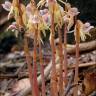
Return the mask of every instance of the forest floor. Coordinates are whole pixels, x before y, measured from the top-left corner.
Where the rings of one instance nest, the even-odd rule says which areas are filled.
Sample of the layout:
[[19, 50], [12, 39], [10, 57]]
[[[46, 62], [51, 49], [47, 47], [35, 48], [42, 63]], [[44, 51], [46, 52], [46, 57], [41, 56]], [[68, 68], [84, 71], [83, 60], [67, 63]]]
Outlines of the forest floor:
[[[28, 78], [28, 74], [27, 65], [26, 63], [24, 51], [15, 51], [17, 52], [12, 52], [7, 54], [6, 56], [1, 54], [0, 55], [0, 96], [24, 96], [22, 95], [17, 95], [23, 90], [24, 90], [30, 86], [30, 83]], [[82, 92], [86, 94], [85, 96], [96, 96], [96, 51], [95, 49], [90, 51], [85, 52], [81, 52], [80, 54], [79, 61], [80, 64], [79, 69], [79, 91], [78, 91], [80, 95], [77, 96], [84, 96], [81, 94]], [[69, 69], [68, 67], [68, 78], [69, 82], [72, 77], [71, 75], [74, 70], [74, 65], [76, 61], [75, 54], [68, 54], [67, 57]], [[51, 51], [49, 45], [46, 45], [43, 49], [44, 69], [45, 68], [50, 64], [51, 58]], [[50, 96], [50, 73], [46, 79], [45, 77], [46, 81], [46, 92], [47, 96]], [[38, 60], [38, 56], [37, 58], [37, 63], [39, 67], [38, 66], [38, 71], [37, 73], [39, 78], [40, 72], [40, 66]], [[72, 89], [74, 88], [70, 88], [67, 93], [67, 96], [72, 96]], [[30, 51], [31, 55], [33, 54], [32, 51]], [[57, 77], [57, 81], [58, 83], [58, 79]]]

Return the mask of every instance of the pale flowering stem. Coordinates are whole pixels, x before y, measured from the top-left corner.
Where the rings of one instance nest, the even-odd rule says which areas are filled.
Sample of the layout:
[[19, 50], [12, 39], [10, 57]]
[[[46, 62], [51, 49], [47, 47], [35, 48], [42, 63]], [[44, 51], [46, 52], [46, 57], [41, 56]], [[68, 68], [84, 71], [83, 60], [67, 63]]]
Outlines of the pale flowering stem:
[[59, 54], [60, 62], [59, 75], [59, 96], [62, 96], [64, 91], [63, 86], [63, 54], [62, 41], [62, 36], [60, 27], [58, 25], [58, 29], [59, 43]]
[[76, 25], [75, 37], [76, 43], [76, 58], [75, 71], [74, 84], [77, 84], [75, 88], [74, 86], [74, 94], [73, 92], [74, 96], [78, 96], [78, 73], [79, 59], [79, 46], [80, 40], [80, 36], [79, 29], [80, 31], [79, 26], [79, 24], [77, 20]]
[[[39, 53], [40, 65], [41, 76], [42, 82], [42, 96], [46, 96], [46, 89], [45, 84], [44, 71], [43, 61], [43, 57], [41, 45], [41, 41], [39, 39]], [[41, 38], [41, 32], [39, 32], [40, 36]]]
[[[34, 37], [34, 44], [33, 57], [33, 86], [34, 84], [33, 91], [33, 96], [39, 96], [39, 88], [37, 78], [37, 63], [36, 62], [37, 54], [36, 49], [37, 51], [37, 34], [38, 30], [36, 29], [33, 31], [35, 32]], [[37, 27], [37, 24], [36, 25]]]
[[[32, 74], [32, 62], [31, 57], [29, 51], [27, 38], [28, 37], [24, 36], [24, 51], [26, 56], [26, 60], [28, 67], [29, 76], [30, 82], [32, 89], [33, 89], [33, 80], [32, 77], [33, 79]], [[20, 1], [18, 0], [19, 1], [15, 1], [17, 2], [17, 6], [19, 10], [19, 14], [20, 13], [18, 17], [19, 18], [15, 18], [16, 20], [16, 24], [17, 22], [18, 27], [21, 26], [22, 26], [23, 28], [24, 24], [22, 20], [22, 13], [20, 5]], [[33, 90], [32, 91], [33, 94]]]
[[25, 35], [24, 40], [24, 50], [26, 58], [27, 66], [28, 66], [29, 78], [32, 92], [33, 94], [33, 89], [32, 91], [33, 87], [33, 79], [32, 75], [33, 77], [32, 72], [32, 62], [31, 57], [29, 51], [27, 38]]
[[53, 9], [52, 8], [53, 12], [51, 14], [51, 39], [50, 43], [52, 52], [52, 66], [51, 79], [50, 83], [51, 91], [51, 96], [58, 96], [57, 91], [57, 80], [56, 82], [57, 78], [56, 69], [56, 65], [55, 58], [56, 60], [55, 53], [56, 52], [55, 48], [54, 35], [55, 34], [54, 30], [55, 32], [54, 27], [54, 6], [52, 7]]

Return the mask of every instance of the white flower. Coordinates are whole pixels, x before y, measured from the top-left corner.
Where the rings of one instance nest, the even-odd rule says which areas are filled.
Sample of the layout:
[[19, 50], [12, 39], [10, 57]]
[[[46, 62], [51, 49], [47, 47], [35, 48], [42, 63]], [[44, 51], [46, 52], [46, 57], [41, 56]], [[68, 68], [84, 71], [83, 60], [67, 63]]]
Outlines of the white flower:
[[37, 15], [30, 15], [29, 20], [30, 23], [35, 24], [40, 23], [40, 21]]
[[80, 37], [82, 41], [85, 41], [86, 39], [86, 35], [91, 36], [90, 33], [89, 33], [92, 28], [94, 28], [94, 26], [91, 26], [89, 22], [87, 22], [83, 24], [83, 22], [79, 20], [78, 20], [80, 32]]
[[84, 32], [88, 32], [93, 28], [95, 27], [93, 26], [91, 26], [89, 22], [86, 22], [83, 27]]
[[14, 31], [18, 29], [16, 23], [17, 22], [14, 22], [10, 25], [9, 26], [7, 29], [7, 30], [11, 30]]
[[3, 8], [7, 11], [10, 11], [11, 9], [11, 4], [12, 6], [11, 2], [7, 1], [6, 0], [4, 4], [2, 4]]
[[76, 16], [80, 13], [76, 7], [73, 7], [68, 10], [68, 15], [71, 16]]
[[46, 14], [47, 12], [48, 14], [48, 9], [42, 9], [44, 10], [40, 10], [40, 14], [41, 16]]

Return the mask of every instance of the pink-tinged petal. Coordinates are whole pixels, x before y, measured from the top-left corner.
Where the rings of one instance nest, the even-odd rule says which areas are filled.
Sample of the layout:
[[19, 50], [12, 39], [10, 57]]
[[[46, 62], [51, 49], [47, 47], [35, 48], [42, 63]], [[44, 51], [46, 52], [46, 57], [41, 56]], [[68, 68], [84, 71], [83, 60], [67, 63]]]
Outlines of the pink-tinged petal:
[[40, 23], [40, 21], [38, 17], [39, 16], [33, 15], [35, 16], [31, 15], [30, 14], [29, 21], [29, 22], [33, 24]]
[[11, 5], [11, 2], [7, 1], [6, 0], [4, 4], [2, 4], [3, 8], [7, 11], [10, 11], [12, 3]]
[[31, 5], [29, 3], [26, 7], [26, 13], [28, 17], [32, 14], [32, 12]]
[[51, 23], [50, 19], [51, 21], [50, 16], [47, 12], [47, 14], [44, 14], [42, 17], [45, 23], [46, 22], [49, 26]]
[[90, 27], [90, 23], [88, 22], [87, 22], [83, 25], [87, 28]]
[[40, 14], [41, 16], [48, 13], [48, 9], [42, 9], [44, 10], [40, 10]]
[[83, 24], [83, 28], [84, 32], [88, 32], [93, 28], [95, 27], [93, 26], [91, 26], [89, 22], [85, 22], [87, 23]]
[[69, 20], [68, 16], [66, 14], [63, 18], [64, 22], [68, 22]]
[[68, 14], [74, 16], [78, 15], [80, 13], [76, 7], [72, 7], [74, 8], [70, 8], [68, 11]]
[[95, 27], [93, 26], [89, 26], [89, 27], [84, 29], [84, 32], [88, 32], [86, 33], [90, 32], [91, 29]]
[[7, 29], [8, 30], [17, 30], [17, 27], [16, 22], [12, 23]]

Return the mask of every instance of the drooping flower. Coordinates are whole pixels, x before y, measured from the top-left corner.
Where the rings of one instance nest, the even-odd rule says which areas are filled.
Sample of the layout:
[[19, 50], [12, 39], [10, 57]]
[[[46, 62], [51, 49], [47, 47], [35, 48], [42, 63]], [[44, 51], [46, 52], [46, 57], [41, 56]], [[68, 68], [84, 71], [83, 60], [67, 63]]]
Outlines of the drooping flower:
[[68, 5], [67, 7], [67, 11], [65, 16], [63, 17], [64, 21], [68, 23], [68, 27], [67, 25], [68, 31], [69, 31], [74, 24], [75, 23], [74, 20], [75, 16], [76, 16], [80, 13], [76, 7], [72, 7]]
[[14, 9], [11, 2], [7, 1], [6, 0], [4, 4], [2, 4], [3, 8], [7, 11], [9, 11], [8, 18], [9, 19], [12, 15], [13, 17], [13, 11]]
[[[27, 27], [28, 31], [27, 29], [27, 36], [32, 36], [30, 37], [34, 38], [34, 33], [36, 28], [38, 31], [37, 36], [38, 38], [37, 39], [42, 41], [42, 40], [39, 35], [41, 34], [38, 32], [43, 32], [44, 36], [45, 34], [45, 29], [46, 31], [49, 27], [47, 21], [47, 12], [48, 10], [47, 9], [43, 10], [41, 10], [39, 11], [34, 4], [31, 4], [35, 2], [33, 2], [31, 2], [27, 5], [26, 10], [28, 20]], [[32, 6], [33, 5], [35, 6]]]
[[[49, 11], [49, 13], [45, 16], [49, 17], [47, 19], [51, 16], [51, 13], [54, 13], [54, 23], [56, 24], [56, 28], [55, 29], [59, 26], [61, 27], [63, 24], [63, 18], [64, 12], [63, 7], [62, 7], [58, 4], [56, 0], [42, 0], [37, 4], [39, 8], [40, 7], [44, 6], [44, 4], [45, 4], [49, 5], [47, 6]], [[51, 21], [51, 18], [50, 19]]]
[[71, 7], [73, 8], [69, 8], [68, 11], [68, 15], [71, 16], [76, 16], [80, 13], [76, 7]]
[[40, 13], [41, 18], [42, 17], [43, 22], [45, 22], [49, 27], [51, 23], [51, 20], [50, 15], [48, 9], [44, 9], [39, 11]]
[[7, 29], [8, 30], [12, 30], [13, 31], [18, 30], [16, 22], [14, 22], [10, 25], [9, 26]]
[[17, 22], [13, 22], [10, 26], [9, 24], [9, 28], [8, 26], [7, 30], [12, 30], [10, 31], [15, 32], [15, 36], [18, 37], [19, 31], [19, 29], [16, 23]]
[[94, 26], [91, 26], [89, 22], [83, 23], [82, 21], [78, 20], [79, 26], [80, 30], [79, 28], [80, 32], [80, 37], [82, 41], [85, 41], [86, 39], [86, 35], [91, 36], [90, 33], [89, 33], [92, 28], [94, 28]]
[[46, 14], [47, 12], [48, 14], [48, 9], [44, 8], [46, 9], [40, 10], [40, 14], [41, 16]]
[[10, 11], [12, 3], [11, 5], [11, 2], [7, 1], [6, 0], [4, 4], [2, 4], [3, 8], [7, 11]]

